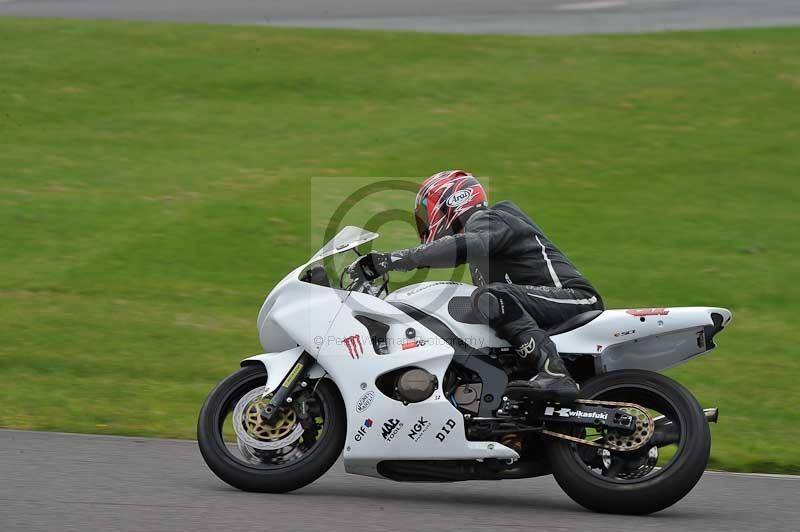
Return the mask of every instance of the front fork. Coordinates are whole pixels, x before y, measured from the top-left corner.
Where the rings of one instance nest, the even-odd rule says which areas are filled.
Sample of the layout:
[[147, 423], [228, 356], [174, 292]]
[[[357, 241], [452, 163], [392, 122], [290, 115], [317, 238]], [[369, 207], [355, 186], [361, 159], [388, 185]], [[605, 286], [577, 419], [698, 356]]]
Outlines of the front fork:
[[275, 418], [280, 408], [291, 394], [298, 379], [305, 377], [310, 367], [314, 364], [315, 360], [308, 352], [303, 351], [288, 374], [284, 378], [280, 385], [272, 396], [269, 403], [262, 409], [260, 416], [264, 422], [269, 423]]

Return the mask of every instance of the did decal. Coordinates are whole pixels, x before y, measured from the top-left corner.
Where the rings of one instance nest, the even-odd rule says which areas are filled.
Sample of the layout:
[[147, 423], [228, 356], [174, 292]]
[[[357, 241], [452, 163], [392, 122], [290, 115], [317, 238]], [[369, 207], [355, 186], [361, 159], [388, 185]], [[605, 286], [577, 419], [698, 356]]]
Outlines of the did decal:
[[403, 427], [403, 423], [398, 420], [394, 418], [390, 418], [383, 424], [382, 429], [382, 437], [387, 441], [392, 441], [397, 434]]
[[363, 425], [359, 428], [354, 438], [356, 442], [360, 442], [366, 434], [368, 429], [373, 426], [373, 420], [368, 418], [364, 421]]
[[411, 431], [407, 434], [409, 438], [416, 442], [420, 439], [425, 432], [431, 427], [431, 423], [420, 416], [411, 428]]
[[452, 419], [448, 419], [435, 436], [438, 441], [444, 442], [447, 437], [456, 426], [456, 422]]
[[343, 342], [351, 358], [358, 359], [361, 354], [363, 354], [363, 346], [360, 339], [360, 335], [352, 335], [344, 338]]

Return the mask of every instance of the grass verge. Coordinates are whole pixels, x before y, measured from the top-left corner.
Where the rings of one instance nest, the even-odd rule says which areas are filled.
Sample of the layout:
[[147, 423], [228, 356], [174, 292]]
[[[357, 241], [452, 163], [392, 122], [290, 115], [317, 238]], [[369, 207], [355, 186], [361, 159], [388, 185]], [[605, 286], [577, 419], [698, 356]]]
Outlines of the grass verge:
[[[799, 360], [793, 349], [800, 341], [796, 323], [800, 141], [800, 28], [584, 37], [464, 36], [0, 18], [0, 427], [192, 438], [196, 414], [207, 391], [245, 355], [259, 351], [253, 322], [264, 293], [320, 242], [307, 178], [330, 178], [331, 188], [344, 176], [423, 176], [447, 167], [464, 167], [490, 179], [493, 199], [511, 198], [532, 214], [603, 293], [609, 307], [719, 305], [734, 310], [734, 326], [719, 337], [719, 351], [669, 372], [695, 392], [703, 404], [721, 406], [721, 424], [714, 428], [712, 466], [741, 471], [800, 472]], [[412, 232], [393, 231], [381, 246], [413, 244]]]

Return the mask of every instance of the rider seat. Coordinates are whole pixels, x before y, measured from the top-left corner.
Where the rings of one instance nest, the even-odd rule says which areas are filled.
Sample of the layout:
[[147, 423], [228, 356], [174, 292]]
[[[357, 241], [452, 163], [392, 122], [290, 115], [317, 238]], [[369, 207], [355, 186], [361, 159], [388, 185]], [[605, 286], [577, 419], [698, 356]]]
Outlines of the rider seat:
[[[470, 324], [477, 324], [482, 323], [473, 310], [471, 297], [458, 296], [453, 298], [449, 301], [448, 308], [450, 316], [458, 322]], [[576, 315], [557, 325], [546, 330], [547, 334], [551, 336], [564, 333], [578, 328], [590, 322], [599, 316], [604, 311], [598, 310], [592, 310]]]
[[600, 310], [593, 310], [579, 314], [568, 319], [557, 326], [547, 329], [546, 331], [549, 336], [552, 336], [564, 333], [578, 328], [589, 323], [604, 312]]

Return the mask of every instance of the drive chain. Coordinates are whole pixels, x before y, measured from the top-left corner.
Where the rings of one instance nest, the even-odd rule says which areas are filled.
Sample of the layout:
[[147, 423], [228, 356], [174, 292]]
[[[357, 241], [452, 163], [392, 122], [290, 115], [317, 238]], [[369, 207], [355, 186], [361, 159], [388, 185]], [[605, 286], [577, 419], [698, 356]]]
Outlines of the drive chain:
[[635, 430], [630, 434], [625, 434], [609, 429], [604, 438], [606, 443], [600, 443], [544, 429], [541, 433], [549, 436], [603, 449], [628, 452], [640, 449], [648, 443], [654, 434], [654, 421], [647, 411], [642, 407], [633, 403], [579, 399], [575, 403], [588, 405], [621, 408], [634, 418]]

